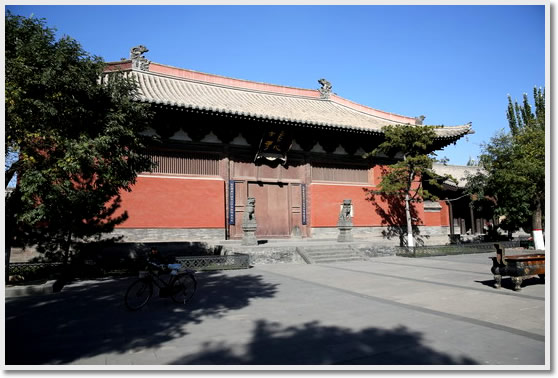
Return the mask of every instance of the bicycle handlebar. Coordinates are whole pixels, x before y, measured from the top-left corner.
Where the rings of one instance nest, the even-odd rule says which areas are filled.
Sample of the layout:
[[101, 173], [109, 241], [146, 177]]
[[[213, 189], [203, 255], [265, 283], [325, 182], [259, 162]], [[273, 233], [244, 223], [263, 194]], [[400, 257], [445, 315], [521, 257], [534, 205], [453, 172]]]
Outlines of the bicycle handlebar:
[[148, 261], [148, 264], [152, 265], [157, 268], [160, 269], [161, 269], [177, 270], [181, 268], [181, 264], [158, 264], [151, 261]]
[[150, 265], [151, 266], [164, 271], [171, 271], [171, 274], [175, 275], [190, 274], [195, 274], [195, 270], [185, 268], [181, 263], [168, 264], [166, 263], [156, 263], [152, 261], [149, 259], [147, 259], [148, 269]]
[[149, 261], [147, 261], [147, 263], [159, 269], [164, 269], [166, 268], [165, 264], [159, 264]]

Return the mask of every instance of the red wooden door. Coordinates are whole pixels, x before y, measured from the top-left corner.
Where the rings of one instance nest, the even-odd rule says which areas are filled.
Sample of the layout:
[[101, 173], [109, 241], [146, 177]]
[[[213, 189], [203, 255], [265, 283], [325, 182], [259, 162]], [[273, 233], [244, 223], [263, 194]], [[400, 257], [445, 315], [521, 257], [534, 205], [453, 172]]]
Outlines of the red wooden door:
[[290, 215], [289, 196], [289, 185], [278, 183], [249, 182], [247, 197], [252, 197], [256, 198], [255, 209], [256, 220], [258, 225], [256, 232], [256, 237], [288, 237], [290, 234], [290, 228], [289, 219]]

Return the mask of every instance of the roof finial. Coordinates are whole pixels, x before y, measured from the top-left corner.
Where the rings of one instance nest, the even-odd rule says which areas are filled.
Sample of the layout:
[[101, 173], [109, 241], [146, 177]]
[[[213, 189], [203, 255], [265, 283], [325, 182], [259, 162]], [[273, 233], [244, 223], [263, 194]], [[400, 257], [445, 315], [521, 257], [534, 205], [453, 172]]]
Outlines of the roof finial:
[[143, 54], [149, 51], [146, 47], [142, 45], [137, 45], [139, 46], [133, 47], [130, 51], [130, 58], [132, 61], [132, 68], [141, 70], [148, 71], [149, 67], [150, 61], [145, 58]]
[[425, 118], [427, 118], [423, 115], [420, 115], [422, 116], [415, 117], [415, 125], [422, 125]]
[[318, 83], [322, 85], [322, 86], [323, 87], [319, 88], [320, 96], [322, 99], [329, 99], [332, 90], [332, 86], [331, 83], [324, 78], [318, 79]]

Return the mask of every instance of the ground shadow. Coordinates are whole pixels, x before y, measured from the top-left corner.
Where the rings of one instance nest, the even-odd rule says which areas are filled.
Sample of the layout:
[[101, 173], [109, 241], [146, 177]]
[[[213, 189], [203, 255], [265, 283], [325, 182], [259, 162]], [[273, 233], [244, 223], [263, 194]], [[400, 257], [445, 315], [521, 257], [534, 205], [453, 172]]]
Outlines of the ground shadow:
[[[543, 280], [537, 277], [531, 277], [523, 280], [521, 284], [521, 288], [529, 286], [536, 285], [545, 284], [545, 280]], [[510, 277], [503, 277], [501, 283], [501, 288], [505, 289], [514, 290], [515, 286]], [[475, 282], [494, 288], [496, 282], [493, 278], [492, 280], [476, 281]]]
[[[81, 271], [84, 263], [95, 267], [99, 270], [122, 270], [143, 264], [152, 247], [158, 248], [159, 253], [169, 259], [188, 256], [218, 256], [222, 254], [223, 247], [219, 245], [213, 245], [203, 242], [146, 242], [142, 243], [126, 242], [121, 242], [122, 236], [106, 238], [95, 241], [78, 242], [73, 246], [71, 260], [70, 262], [72, 270], [76, 270]], [[40, 255], [30, 260], [29, 262], [37, 263], [48, 262], [57, 262], [61, 261], [61, 257], [59, 253], [47, 253], [39, 251]]]
[[175, 305], [170, 299], [153, 298], [141, 311], [131, 312], [125, 309], [123, 299], [126, 288], [136, 278], [124, 278], [77, 282], [67, 286], [62, 292], [48, 295], [12, 298], [7, 298], [5, 305], [6, 315], [5, 326], [6, 364], [62, 364], [71, 363], [81, 358], [92, 357], [104, 353], [124, 353], [135, 348], [153, 347], [162, 343], [187, 334], [186, 325], [200, 322], [207, 316], [219, 317], [231, 310], [248, 306], [253, 299], [274, 297], [278, 285], [265, 282], [261, 276], [244, 271], [235, 275], [225, 275], [219, 272], [202, 272], [198, 274], [198, 291], [186, 306]]
[[341, 327], [320, 325], [318, 321], [306, 323], [300, 326], [283, 327], [280, 323], [257, 320], [251, 341], [243, 352], [237, 346], [208, 341], [199, 353], [183, 357], [174, 361], [173, 364], [190, 365], [204, 364], [211, 365], [320, 365], [325, 364], [348, 365], [451, 365], [478, 364], [473, 359], [466, 357], [455, 357], [435, 350], [425, 345], [422, 334], [401, 326], [391, 329], [369, 328], [359, 331]]

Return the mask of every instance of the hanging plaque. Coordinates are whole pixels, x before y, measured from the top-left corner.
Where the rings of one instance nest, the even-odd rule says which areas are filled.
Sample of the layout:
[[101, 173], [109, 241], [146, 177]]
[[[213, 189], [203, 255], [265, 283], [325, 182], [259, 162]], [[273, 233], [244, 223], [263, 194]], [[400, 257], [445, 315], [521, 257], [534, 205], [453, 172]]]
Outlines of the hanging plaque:
[[256, 155], [255, 160], [262, 158], [272, 161], [279, 160], [282, 165], [286, 164], [287, 158], [287, 153], [290, 149], [292, 145], [292, 137], [289, 132], [282, 130], [274, 130], [270, 131], [266, 131], [261, 140], [258, 151]]

